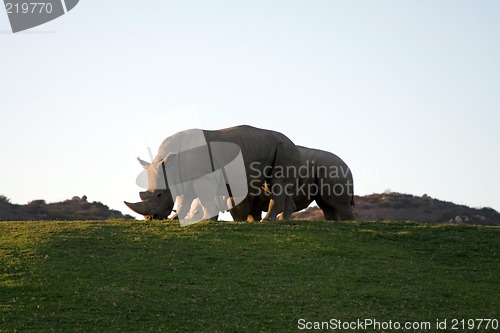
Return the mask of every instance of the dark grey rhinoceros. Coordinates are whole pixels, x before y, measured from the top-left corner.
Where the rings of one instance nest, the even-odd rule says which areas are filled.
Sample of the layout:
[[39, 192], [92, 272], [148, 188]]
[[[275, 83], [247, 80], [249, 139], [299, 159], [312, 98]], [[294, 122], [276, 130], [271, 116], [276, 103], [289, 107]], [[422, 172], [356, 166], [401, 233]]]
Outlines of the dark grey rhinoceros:
[[[326, 220], [354, 220], [354, 216], [353, 212], [354, 202], [353, 179], [351, 171], [345, 162], [335, 154], [321, 150], [297, 146], [301, 154], [301, 164], [295, 176], [300, 177], [301, 185], [297, 190], [292, 197], [295, 207], [295, 212], [307, 208], [311, 202], [315, 201], [323, 211]], [[230, 210], [232, 216], [234, 220], [259, 220], [262, 212], [268, 209], [270, 199], [270, 195], [265, 189], [260, 196], [249, 197], [234, 208]], [[290, 217], [291, 213], [287, 212], [282, 218], [287, 219]]]
[[178, 133], [164, 140], [159, 149], [158, 153], [151, 163], [140, 161], [146, 170], [148, 179], [148, 190], [140, 193], [141, 201], [136, 203], [124, 202], [132, 210], [148, 218], [167, 218], [173, 210], [174, 203], [177, 199], [178, 208], [177, 213], [180, 219], [186, 218], [193, 201], [198, 197], [203, 208], [203, 219], [215, 217], [219, 212], [235, 206], [245, 200], [253, 201], [253, 198], [261, 195], [260, 190], [265, 184], [272, 184], [272, 190], [265, 220], [275, 220], [278, 214], [282, 213], [286, 216], [296, 210], [290, 193], [295, 193], [299, 185], [296, 178], [292, 174], [288, 174], [283, 170], [296, 169], [300, 166], [300, 152], [293, 142], [286, 136], [278, 132], [266, 130], [244, 125], [220, 130], [189, 130]]

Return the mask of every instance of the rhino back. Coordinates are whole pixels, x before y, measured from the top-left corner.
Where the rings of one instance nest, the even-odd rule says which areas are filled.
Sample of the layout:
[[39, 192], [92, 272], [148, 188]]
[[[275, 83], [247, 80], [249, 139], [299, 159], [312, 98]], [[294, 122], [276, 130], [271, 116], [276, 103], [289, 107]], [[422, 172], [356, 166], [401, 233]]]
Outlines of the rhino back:
[[261, 129], [246, 125], [242, 125], [224, 129], [211, 131], [206, 130], [204, 131], [207, 142], [231, 142], [237, 144], [241, 149], [245, 163], [250, 163], [254, 161], [265, 162], [272, 161], [275, 153], [277, 143], [281, 142], [289, 145], [294, 146], [293, 142], [284, 135], [280, 133], [273, 131]]
[[207, 142], [229, 142], [237, 144], [240, 147], [245, 164], [248, 179], [260, 179], [263, 181], [262, 173], [266, 167], [271, 167], [275, 168], [279, 166], [285, 167], [290, 165], [299, 167], [300, 163], [300, 154], [296, 146], [288, 137], [281, 133], [269, 130], [261, 129], [246, 125], [243, 125], [224, 129], [212, 131], [204, 130]]

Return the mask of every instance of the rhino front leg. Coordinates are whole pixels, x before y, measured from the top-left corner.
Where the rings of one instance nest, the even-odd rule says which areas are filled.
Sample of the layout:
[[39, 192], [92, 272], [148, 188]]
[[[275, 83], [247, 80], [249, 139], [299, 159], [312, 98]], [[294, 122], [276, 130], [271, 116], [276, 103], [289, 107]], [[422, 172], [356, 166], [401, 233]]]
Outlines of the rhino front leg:
[[177, 196], [176, 199], [177, 209], [172, 216], [167, 219], [170, 220], [178, 220], [179, 218], [179, 211], [181, 210], [183, 203], [183, 197], [181, 196]]
[[[282, 212], [283, 210], [278, 207], [284, 206], [284, 198], [279, 197], [275, 199], [274, 198], [270, 200], [269, 206], [266, 215], [262, 218], [261, 222], [270, 221], [275, 221], [277, 218], [278, 214]], [[283, 204], [280, 203], [283, 202]]]
[[269, 220], [273, 221], [276, 220], [278, 214], [282, 213], [286, 219], [291, 213], [295, 207], [293, 201], [289, 201], [287, 207], [287, 200], [294, 200], [290, 197], [296, 193], [296, 175], [293, 173], [297, 172], [298, 168], [301, 164], [300, 153], [297, 147], [292, 143], [282, 143], [277, 144], [275, 155], [275, 161], [273, 167], [272, 176], [270, 180], [270, 190], [272, 194], [272, 199], [269, 205], [268, 211], [263, 220]]
[[180, 201], [180, 206], [178, 206], [177, 214], [179, 220], [185, 220], [189, 212], [194, 199], [196, 199], [193, 197], [184, 195]]
[[282, 213], [282, 217], [279, 219], [288, 219], [295, 210], [296, 207], [291, 194], [294, 193], [294, 186], [293, 182], [284, 180], [276, 183], [277, 184], [271, 188], [276, 192], [273, 193], [269, 205], [268, 210], [265, 216], [261, 221], [273, 221], [277, 219], [278, 214]]
[[199, 199], [203, 212], [203, 219], [210, 219], [219, 214], [219, 210], [217, 194], [217, 186], [218, 178], [214, 175], [210, 175], [197, 179], [194, 185], [194, 190]]

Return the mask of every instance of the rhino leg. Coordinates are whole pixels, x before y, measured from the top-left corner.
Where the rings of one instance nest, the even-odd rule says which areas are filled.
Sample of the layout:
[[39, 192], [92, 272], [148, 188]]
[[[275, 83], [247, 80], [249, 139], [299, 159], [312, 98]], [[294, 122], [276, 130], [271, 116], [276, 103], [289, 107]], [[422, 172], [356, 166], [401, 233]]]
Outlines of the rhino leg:
[[294, 205], [293, 200], [290, 196], [282, 195], [273, 195], [273, 199], [270, 200], [268, 210], [265, 216], [261, 221], [272, 221], [277, 220], [278, 214], [282, 213], [282, 218], [284, 214], [285, 219], [289, 218], [293, 212], [295, 208], [295, 203]]
[[205, 176], [198, 179], [193, 186], [193, 189], [199, 199], [203, 213], [202, 219], [206, 220], [218, 215], [219, 211], [217, 196], [217, 178], [210, 176]]
[[339, 217], [335, 209], [331, 207], [327, 206], [328, 207], [323, 207], [322, 210], [324, 215], [324, 219], [328, 221], [339, 221]]
[[190, 210], [192, 203], [195, 198], [193, 197], [184, 195], [182, 198], [178, 199], [178, 205], [177, 216], [179, 220], [185, 220]]
[[351, 221], [355, 220], [354, 214], [353, 211], [353, 206], [350, 204], [339, 204], [335, 207], [339, 220], [344, 221]]
[[265, 221], [269, 220], [273, 221], [276, 220], [278, 214], [283, 213], [285, 218], [292, 213], [295, 208], [291, 196], [295, 193], [298, 186], [296, 176], [289, 170], [295, 170], [296, 172], [301, 164], [301, 155], [297, 147], [293, 144], [289, 144], [281, 142], [277, 144], [274, 161], [272, 178], [270, 181], [271, 186], [270, 188], [272, 200], [269, 204], [268, 212], [267, 213], [263, 220]]
[[244, 221], [248, 218], [245, 217], [248, 216], [248, 214], [245, 216], [245, 213], [244, 213], [242, 208], [240, 207], [241, 203], [235, 207], [231, 209], [230, 208], [230, 213], [234, 221]]
[[244, 200], [234, 207], [230, 209], [230, 213], [234, 221], [245, 221], [252, 222], [261, 220], [262, 211], [261, 206], [261, 201], [260, 197], [247, 196]]
[[329, 200], [333, 202], [328, 202], [328, 203], [321, 199], [317, 197], [316, 202], [321, 209], [322, 209], [324, 214], [325, 220], [334, 221], [350, 221], [354, 220], [353, 208], [351, 204], [347, 203]]
[[260, 221], [262, 217], [262, 212], [260, 209], [257, 211], [252, 211], [249, 215], [248, 213], [247, 221], [252, 222], [256, 221]]
[[281, 221], [282, 220], [286, 220], [290, 219], [291, 216], [294, 211], [296, 211], [296, 206], [292, 197], [291, 196], [287, 196], [285, 200], [285, 207], [283, 212], [280, 216]]
[[247, 220], [251, 222], [256, 221], [261, 221], [262, 219], [262, 212], [268, 210], [270, 202], [270, 192], [263, 192], [258, 196], [254, 197], [249, 203], [250, 207], [249, 208], [248, 216]]
[[265, 216], [261, 220], [261, 222], [272, 220], [270, 219], [271, 213], [271, 212], [275, 210], [274, 205], [275, 207], [275, 199], [271, 199], [269, 203], [269, 207], [267, 212]]

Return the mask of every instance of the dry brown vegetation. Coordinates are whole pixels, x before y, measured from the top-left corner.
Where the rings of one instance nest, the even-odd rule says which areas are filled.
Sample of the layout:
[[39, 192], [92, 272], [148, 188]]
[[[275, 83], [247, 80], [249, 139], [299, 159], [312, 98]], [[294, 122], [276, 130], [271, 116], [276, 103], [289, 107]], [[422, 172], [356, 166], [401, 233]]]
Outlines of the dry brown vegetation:
[[0, 221], [27, 220], [96, 220], [119, 219], [134, 219], [129, 215], [124, 215], [119, 211], [111, 209], [100, 202], [88, 202], [85, 195], [81, 198], [77, 196], [61, 202], [51, 203], [46, 203], [45, 200], [34, 200], [25, 205], [12, 204], [7, 197], [0, 195]]
[[[374, 194], [363, 196], [355, 196], [355, 214], [356, 220], [367, 221], [386, 221], [401, 220], [430, 223], [447, 223], [464, 224], [487, 225], [500, 225], [500, 213], [493, 209], [487, 207], [478, 209], [452, 203], [432, 198], [425, 194], [420, 197], [411, 195], [392, 192], [393, 193]], [[292, 218], [298, 220], [323, 220], [323, 212], [317, 207], [310, 207], [303, 211], [293, 214]]]

